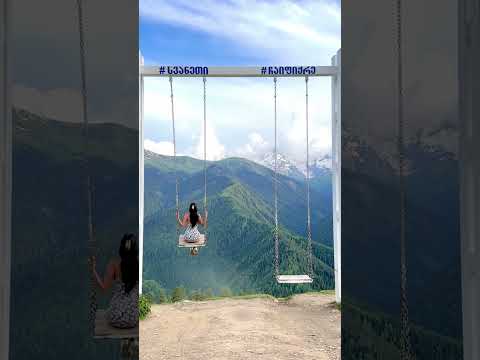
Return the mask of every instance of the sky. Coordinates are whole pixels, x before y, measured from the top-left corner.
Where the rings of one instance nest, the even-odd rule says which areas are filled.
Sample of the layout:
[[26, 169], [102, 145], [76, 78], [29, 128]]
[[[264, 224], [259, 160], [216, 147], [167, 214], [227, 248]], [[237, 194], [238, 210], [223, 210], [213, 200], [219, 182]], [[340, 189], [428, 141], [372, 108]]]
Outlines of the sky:
[[[140, 0], [140, 49], [146, 65], [258, 66], [279, 65], [330, 65], [332, 58], [340, 48], [340, 5], [338, 1], [326, 0], [280, 1], [226, 0], [209, 0], [193, 2], [189, 0]], [[239, 156], [256, 160], [274, 147], [274, 88], [272, 79], [230, 78], [207, 78], [207, 158], [213, 160], [231, 156]], [[292, 79], [280, 78], [278, 82], [277, 110], [279, 151], [293, 159], [300, 160], [306, 156], [306, 139], [305, 78]], [[203, 158], [203, 85], [200, 78], [193, 79], [177, 78], [173, 82], [175, 107], [177, 154]], [[145, 148], [163, 154], [171, 155], [173, 151], [169, 82], [167, 78], [147, 78], [145, 82]], [[313, 157], [319, 157], [331, 151], [331, 80], [327, 76], [309, 79], [309, 103], [310, 151]]]
[[[68, 122], [82, 122], [82, 99], [80, 89], [80, 62], [77, 5], [75, 1], [49, 0], [34, 2], [27, 0], [14, 0], [12, 4], [13, 19], [11, 23], [12, 29], [12, 73], [13, 89], [12, 100], [15, 106], [48, 118]], [[127, 0], [82, 1], [85, 25], [84, 29], [89, 121], [93, 123], [112, 123], [138, 129], [138, 109], [131, 106], [138, 102], [138, 76], [135, 71], [137, 67], [138, 41], [138, 6], [135, 1]], [[111, 16], [114, 7], [116, 16]], [[107, 18], [108, 26], [104, 25]]]

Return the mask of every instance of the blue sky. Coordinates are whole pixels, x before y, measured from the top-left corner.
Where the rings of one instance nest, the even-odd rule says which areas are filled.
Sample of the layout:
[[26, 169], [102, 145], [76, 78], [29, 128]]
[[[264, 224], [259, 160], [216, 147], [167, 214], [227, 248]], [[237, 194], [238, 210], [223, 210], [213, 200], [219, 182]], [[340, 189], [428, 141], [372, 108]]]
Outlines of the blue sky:
[[[340, 8], [338, 2], [329, 0], [273, 1], [232, 0], [228, 1], [154, 0], [140, 0], [140, 49], [146, 64], [165, 64], [221, 66], [262, 65], [330, 65], [332, 57], [340, 47]], [[228, 156], [242, 156], [254, 159], [271, 148], [273, 143], [273, 79], [216, 79], [207, 80], [207, 94], [208, 100], [207, 154], [210, 159], [217, 159]], [[279, 79], [279, 134], [280, 150], [291, 157], [302, 158], [305, 152], [305, 80], [299, 79]], [[201, 157], [201, 146], [203, 138], [202, 119], [202, 88], [201, 79], [175, 79], [174, 84], [178, 150], [182, 154]], [[172, 150], [168, 79], [148, 78], [145, 84], [145, 147], [160, 153], [170, 154]], [[310, 144], [313, 154], [320, 155], [330, 150], [331, 84], [329, 78], [315, 78], [310, 81], [310, 106], [309, 111], [312, 139]]]

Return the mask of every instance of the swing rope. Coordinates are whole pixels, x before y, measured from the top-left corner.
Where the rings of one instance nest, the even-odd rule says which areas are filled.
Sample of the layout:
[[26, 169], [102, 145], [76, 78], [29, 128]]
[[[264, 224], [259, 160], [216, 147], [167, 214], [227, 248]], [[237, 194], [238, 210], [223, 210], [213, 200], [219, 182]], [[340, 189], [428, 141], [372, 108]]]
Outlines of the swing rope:
[[[275, 223], [274, 232], [274, 264], [275, 276], [278, 277], [280, 273], [279, 270], [279, 260], [280, 256], [279, 251], [279, 236], [278, 213], [278, 173], [277, 160], [278, 156], [277, 131], [278, 133], [277, 126], [278, 121], [277, 112], [277, 78], [274, 76], [274, 173], [273, 179], [274, 193], [274, 219]], [[312, 242], [311, 219], [310, 192], [310, 168], [309, 164], [310, 160], [309, 151], [309, 117], [308, 86], [308, 77], [305, 77], [305, 95], [306, 117], [306, 141], [307, 145], [306, 174], [306, 190], [307, 212], [307, 228], [308, 250], [308, 274], [313, 280], [313, 251]]]
[[307, 204], [307, 227], [308, 249], [309, 254], [308, 259], [308, 269], [310, 277], [313, 278], [313, 273], [312, 244], [311, 221], [310, 195], [310, 184], [309, 147], [309, 114], [308, 91], [308, 75], [305, 79], [305, 95], [306, 103], [305, 101], [306, 109], [306, 143], [307, 147], [306, 152], [307, 157], [306, 162], [306, 182]]
[[[173, 141], [174, 170], [175, 184], [175, 198], [176, 214], [180, 215], [179, 192], [179, 182], [176, 164], [177, 164], [177, 155], [175, 121], [174, 103], [173, 84], [173, 77], [169, 76], [170, 88], [171, 110], [172, 133]], [[204, 151], [204, 190], [203, 202], [205, 214], [208, 212], [207, 189], [207, 139], [207, 125], [206, 102], [206, 76], [203, 79], [203, 117], [204, 139], [203, 149]], [[205, 222], [205, 240], [204, 244], [206, 245], [208, 237], [207, 236], [208, 224]], [[179, 225], [177, 220], [176, 223], [176, 237], [179, 238]]]
[[87, 193], [88, 221], [88, 246], [89, 260], [90, 287], [89, 298], [90, 306], [89, 319], [92, 332], [95, 330], [95, 319], [97, 308], [97, 298], [95, 278], [90, 268], [97, 251], [97, 245], [93, 220], [93, 204], [94, 192], [91, 178], [89, 168], [88, 152], [89, 148], [89, 125], [87, 103], [86, 71], [85, 58], [84, 23], [82, 0], [77, 0], [78, 31], [79, 35], [80, 63], [82, 109], [83, 125], [84, 147], [84, 168], [86, 177]]
[[[173, 77], [169, 76], [170, 88], [171, 110], [172, 129], [173, 139], [173, 154], [175, 167], [174, 165], [175, 188], [175, 195], [176, 213], [176, 217], [180, 218], [179, 199], [179, 184], [177, 171], [176, 164], [176, 143], [175, 120], [174, 106], [173, 83]], [[178, 239], [179, 233], [179, 224], [176, 218], [176, 236]]]
[[[205, 219], [207, 219], [208, 208], [207, 207], [207, 149], [207, 128], [206, 99], [206, 77], [203, 77], [203, 115], [204, 137], [204, 193], [204, 211]], [[208, 229], [208, 220], [206, 220], [204, 228], [205, 236], [205, 246], [208, 239], [207, 233]]]
[[403, 105], [403, 70], [402, 27], [402, 0], [396, 0], [396, 20], [397, 66], [397, 111], [398, 133], [397, 146], [398, 144], [399, 168], [400, 208], [400, 244], [401, 252], [400, 256], [401, 274], [400, 304], [401, 336], [401, 341], [400, 356], [401, 360], [409, 360], [414, 359], [411, 348], [410, 327], [408, 303], [407, 290], [406, 230], [406, 204], [405, 181], [405, 147], [404, 130], [405, 126], [404, 122]]
[[278, 193], [277, 184], [277, 79], [275, 76], [274, 81], [274, 177], [273, 181], [274, 187], [274, 211], [275, 227], [274, 231], [275, 259], [275, 276], [279, 276], [279, 240], [278, 217]]

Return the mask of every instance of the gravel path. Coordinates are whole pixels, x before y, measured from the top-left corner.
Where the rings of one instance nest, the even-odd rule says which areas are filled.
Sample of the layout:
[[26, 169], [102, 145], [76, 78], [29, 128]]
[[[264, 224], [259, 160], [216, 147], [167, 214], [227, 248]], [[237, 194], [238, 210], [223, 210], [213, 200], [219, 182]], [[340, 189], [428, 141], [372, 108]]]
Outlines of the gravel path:
[[152, 306], [152, 312], [148, 318], [140, 323], [140, 360], [174, 359], [191, 360], [291, 360], [340, 360], [340, 313], [334, 305], [334, 295], [314, 294], [304, 294], [293, 297], [290, 301], [279, 301], [266, 298], [246, 299], [228, 299], [199, 302], [185, 302], [173, 304]]

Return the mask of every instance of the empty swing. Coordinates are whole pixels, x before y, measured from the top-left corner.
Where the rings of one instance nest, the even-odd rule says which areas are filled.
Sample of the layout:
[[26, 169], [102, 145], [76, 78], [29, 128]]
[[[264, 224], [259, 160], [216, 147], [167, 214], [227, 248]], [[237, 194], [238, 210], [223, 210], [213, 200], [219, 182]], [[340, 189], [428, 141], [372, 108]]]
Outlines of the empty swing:
[[313, 279], [312, 244], [311, 225], [310, 198], [310, 184], [309, 161], [309, 130], [308, 107], [308, 77], [305, 77], [305, 85], [306, 91], [305, 95], [306, 99], [306, 141], [307, 145], [306, 162], [306, 177], [307, 209], [307, 227], [308, 249], [308, 274], [294, 275], [287, 274], [281, 275], [279, 269], [279, 237], [278, 214], [278, 189], [277, 148], [277, 79], [275, 76], [274, 81], [274, 127], [275, 135], [274, 158], [275, 156], [274, 165], [274, 218], [275, 224], [274, 233], [275, 255], [275, 277], [278, 284], [299, 284], [312, 283]]
[[[208, 214], [207, 205], [207, 177], [206, 132], [206, 79], [204, 76], [203, 81], [203, 116], [204, 138], [204, 194], [203, 201], [205, 214]], [[185, 235], [179, 234], [179, 223], [176, 224], [176, 232], [178, 239], [178, 247], [185, 248], [190, 248], [194, 250], [199, 247], [203, 247], [207, 245], [207, 237], [208, 219], [204, 224], [204, 234], [199, 234], [197, 240], [193, 242], [187, 241]], [[174, 163], [176, 164], [176, 143], [175, 120], [174, 106], [173, 83], [173, 78], [169, 77], [171, 94], [171, 114], [172, 126], [173, 148]], [[180, 214], [179, 197], [179, 181], [175, 164], [175, 190], [176, 214]], [[191, 255], [197, 255], [193, 251]]]

